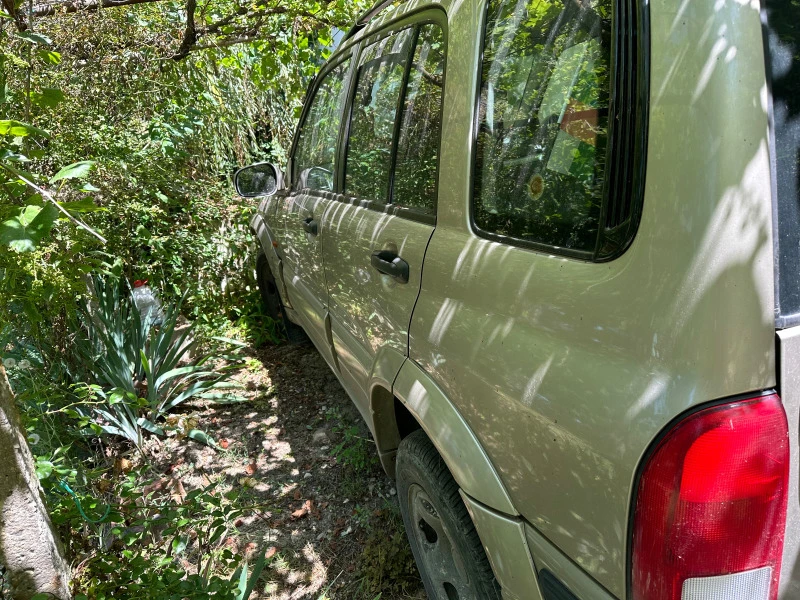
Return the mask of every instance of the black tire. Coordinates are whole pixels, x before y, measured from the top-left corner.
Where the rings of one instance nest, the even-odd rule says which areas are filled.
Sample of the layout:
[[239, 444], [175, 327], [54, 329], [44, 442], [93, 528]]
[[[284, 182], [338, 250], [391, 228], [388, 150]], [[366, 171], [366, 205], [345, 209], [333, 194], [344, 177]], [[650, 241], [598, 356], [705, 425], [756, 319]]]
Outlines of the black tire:
[[275, 321], [285, 332], [287, 340], [291, 343], [303, 343], [308, 339], [302, 328], [289, 320], [279, 293], [278, 287], [265, 254], [262, 252], [257, 256], [256, 265], [257, 282], [261, 296], [266, 308], [267, 315]]
[[398, 450], [396, 469], [399, 502], [408, 538], [429, 600], [501, 600], [501, 593], [480, 540], [460, 495], [458, 486], [431, 441], [422, 430], [417, 430], [402, 440]]

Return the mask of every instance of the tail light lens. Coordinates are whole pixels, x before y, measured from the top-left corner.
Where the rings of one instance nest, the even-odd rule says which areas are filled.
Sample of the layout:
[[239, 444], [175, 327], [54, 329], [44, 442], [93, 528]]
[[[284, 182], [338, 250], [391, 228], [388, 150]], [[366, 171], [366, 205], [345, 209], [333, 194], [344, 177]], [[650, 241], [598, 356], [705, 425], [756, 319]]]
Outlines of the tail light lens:
[[694, 600], [720, 598], [751, 598], [761, 600], [776, 600], [786, 516], [789, 462], [788, 425], [780, 398], [774, 394], [745, 401], [713, 407], [693, 414], [674, 427], [658, 445], [645, 467], [639, 484], [633, 525], [632, 568], [632, 600]]

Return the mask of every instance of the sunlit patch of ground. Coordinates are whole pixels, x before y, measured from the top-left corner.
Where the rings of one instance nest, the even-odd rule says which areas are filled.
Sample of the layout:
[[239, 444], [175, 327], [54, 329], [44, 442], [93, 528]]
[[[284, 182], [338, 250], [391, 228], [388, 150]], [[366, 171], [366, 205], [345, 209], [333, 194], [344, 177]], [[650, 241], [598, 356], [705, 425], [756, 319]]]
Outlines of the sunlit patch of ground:
[[378, 465], [368, 429], [326, 364], [311, 345], [285, 345], [254, 350], [246, 366], [236, 377], [245, 387], [248, 403], [198, 406], [180, 418], [194, 418], [224, 449], [218, 451], [182, 440], [167, 439], [158, 452], [157, 461], [182, 481], [187, 490], [219, 482], [223, 490], [238, 488], [241, 503], [259, 508], [237, 522], [237, 534], [225, 543], [252, 557], [265, 548], [270, 560], [252, 597], [274, 600], [373, 600], [380, 594], [380, 600], [425, 599], [402, 529], [394, 486]]

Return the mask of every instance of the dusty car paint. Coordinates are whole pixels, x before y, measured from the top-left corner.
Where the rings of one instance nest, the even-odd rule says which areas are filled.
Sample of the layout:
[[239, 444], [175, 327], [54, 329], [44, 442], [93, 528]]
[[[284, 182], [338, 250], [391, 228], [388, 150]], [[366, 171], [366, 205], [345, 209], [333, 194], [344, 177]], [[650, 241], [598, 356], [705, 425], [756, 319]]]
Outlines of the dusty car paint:
[[[634, 474], [642, 454], [664, 425], [690, 406], [709, 400], [775, 385], [769, 173], [766, 111], [759, 95], [765, 84], [758, 9], [748, 4], [663, 3], [651, 6], [651, 99], [647, 183], [642, 220], [634, 244], [621, 258], [606, 264], [592, 264], [506, 246], [478, 238], [470, 230], [468, 221], [471, 180], [463, 165], [468, 163], [474, 105], [469, 95], [447, 90], [441, 171], [448, 185], [440, 188], [438, 224], [427, 251], [421, 295], [411, 325], [411, 355], [437, 382], [473, 428], [497, 468], [521, 515], [617, 596], [624, 597], [628, 510]], [[463, 3], [450, 16], [453, 40], [473, 37], [480, 7]], [[451, 77], [475, 85], [478, 55], [453, 52], [460, 57], [447, 66]], [[689, 39], [703, 42], [689, 50], [673, 53], [676, 42]]]
[[[399, 438], [389, 406], [394, 395], [407, 404], [436, 444], [464, 491], [502, 519], [522, 515], [527, 533], [514, 549], [533, 553], [533, 563], [552, 565], [587, 598], [625, 597], [631, 495], [641, 457], [665, 425], [688, 408], [716, 399], [776, 386], [776, 370], [770, 177], [765, 73], [759, 6], [747, 2], [688, 3], [671, 0], [650, 5], [650, 89], [646, 187], [640, 226], [631, 247], [620, 257], [608, 263], [592, 263], [497, 243], [475, 235], [470, 224], [475, 104], [485, 3], [479, 0], [447, 0], [436, 4], [447, 12], [448, 57], [445, 93], [436, 227], [414, 242], [416, 271], [410, 289], [420, 288], [407, 334], [400, 316], [375, 321], [400, 285], [373, 273], [362, 282], [364, 253], [403, 243], [402, 220], [389, 237], [380, 233], [389, 221], [377, 213], [361, 216], [359, 257], [323, 230], [313, 242], [293, 229], [304, 210], [332, 225], [357, 207], [333, 199], [278, 199], [263, 218], [280, 244], [271, 261], [281, 260], [289, 303], [366, 418], [388, 470]], [[340, 53], [353, 51], [370, 34], [429, 3], [416, 0], [387, 11], [345, 44]], [[789, 572], [796, 561], [797, 544], [787, 544], [781, 598], [795, 597], [798, 583]], [[413, 388], [436, 390], [424, 410], [414, 405]], [[470, 476], [469, 456], [483, 457], [480, 469]], [[449, 427], [442, 416], [450, 414], [463, 425]], [[574, 560], [583, 574], [568, 574]], [[333, 276], [324, 284], [323, 263]]]

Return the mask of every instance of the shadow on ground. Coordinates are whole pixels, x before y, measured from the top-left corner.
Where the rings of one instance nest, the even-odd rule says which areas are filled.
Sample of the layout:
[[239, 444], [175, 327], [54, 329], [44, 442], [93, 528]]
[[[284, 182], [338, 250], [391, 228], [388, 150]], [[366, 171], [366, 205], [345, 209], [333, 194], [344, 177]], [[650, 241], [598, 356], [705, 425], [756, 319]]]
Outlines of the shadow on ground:
[[170, 438], [157, 451], [157, 462], [177, 475], [191, 489], [219, 481], [224, 487], [241, 489], [241, 502], [259, 506], [258, 510], [238, 523], [238, 534], [225, 542], [246, 555], [266, 547], [272, 560], [262, 576], [253, 598], [288, 600], [308, 598], [318, 600], [392, 600], [426, 598], [403, 530], [393, 483], [381, 470], [370, 434], [357, 411], [322, 358], [310, 344], [272, 346], [254, 350], [237, 378], [245, 387], [248, 402], [239, 404], [196, 406], [179, 418], [198, 420], [225, 450], [218, 451]]

